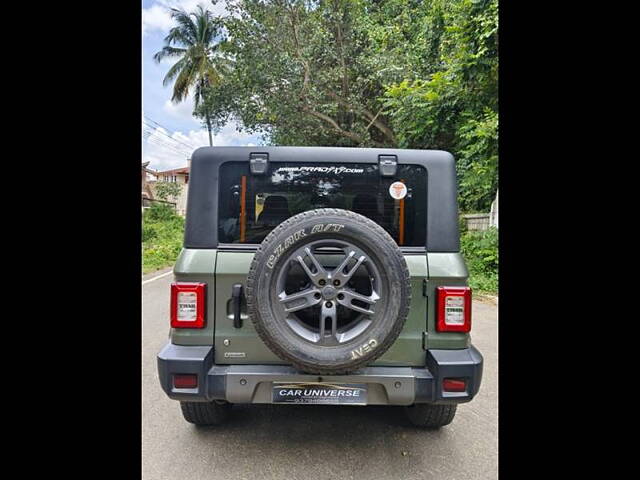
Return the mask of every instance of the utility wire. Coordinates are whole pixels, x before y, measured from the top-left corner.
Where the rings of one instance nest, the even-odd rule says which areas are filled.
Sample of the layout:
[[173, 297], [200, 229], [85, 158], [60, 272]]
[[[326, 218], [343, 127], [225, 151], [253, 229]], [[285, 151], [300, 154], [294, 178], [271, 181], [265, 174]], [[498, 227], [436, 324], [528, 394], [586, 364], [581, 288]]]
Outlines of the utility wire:
[[[173, 137], [163, 132], [160, 132], [167, 136], [173, 140], [186, 146], [192, 149], [196, 149], [197, 147], [190, 143], [184, 142]], [[175, 134], [175, 132], [160, 124], [146, 115], [143, 116], [149, 121], [168, 132]]]
[[189, 158], [188, 154], [182, 151], [177, 150], [173, 147], [169, 146], [168, 145], [157, 141], [157, 139], [153, 138], [148, 138], [147, 141], [149, 143], [165, 149], [170, 153], [174, 155], [176, 155], [182, 158]]
[[188, 158], [190, 156], [190, 152], [187, 152], [176, 147], [172, 145], [162, 141], [156, 137], [150, 135], [146, 138], [147, 142], [148, 142], [153, 144], [170, 150], [174, 153]]
[[161, 139], [167, 143], [172, 145], [176, 148], [184, 150], [190, 155], [195, 149], [195, 147], [186, 146], [185, 144], [176, 141], [169, 136], [165, 134], [161, 130], [155, 129], [146, 125], [144, 126], [149, 134], [150, 135], [157, 133], [164, 134], [163, 138], [158, 135], [154, 135], [155, 138]]
[[[178, 150], [184, 151], [190, 155], [192, 151], [190, 148], [183, 147], [182, 144], [177, 143], [168, 141], [164, 137], [154, 136], [157, 140], [162, 141]], [[144, 125], [144, 130], [143, 134], [149, 136], [153, 135], [155, 133], [160, 131], [146, 125]]]
[[155, 132], [159, 133], [163, 135], [178, 145], [183, 148], [185, 147], [189, 149], [189, 151], [194, 151], [197, 147], [190, 145], [175, 138], [169, 135], [162, 130], [161, 130], [157, 127], [145, 123], [144, 126], [151, 129]]

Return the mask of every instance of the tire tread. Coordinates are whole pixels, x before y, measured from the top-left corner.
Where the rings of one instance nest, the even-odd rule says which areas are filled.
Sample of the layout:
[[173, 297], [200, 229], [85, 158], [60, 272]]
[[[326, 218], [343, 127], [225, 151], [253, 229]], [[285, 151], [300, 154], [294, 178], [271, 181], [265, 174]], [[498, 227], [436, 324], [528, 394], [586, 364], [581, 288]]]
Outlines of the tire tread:
[[230, 408], [230, 404], [219, 404], [215, 402], [193, 402], [181, 401], [180, 404], [183, 416], [187, 422], [198, 425], [218, 425], [224, 422], [228, 416]]
[[417, 426], [425, 428], [439, 428], [449, 424], [453, 421], [457, 408], [457, 404], [418, 404], [406, 407], [405, 411], [410, 422]]

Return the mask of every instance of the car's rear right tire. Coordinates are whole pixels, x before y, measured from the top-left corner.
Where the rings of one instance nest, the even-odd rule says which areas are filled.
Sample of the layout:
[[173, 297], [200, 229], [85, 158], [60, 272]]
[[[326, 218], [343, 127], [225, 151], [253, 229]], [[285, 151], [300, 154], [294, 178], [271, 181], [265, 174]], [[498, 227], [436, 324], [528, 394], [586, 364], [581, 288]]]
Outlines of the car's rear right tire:
[[232, 404], [227, 403], [209, 402], [189, 402], [181, 401], [180, 404], [183, 416], [186, 421], [193, 424], [202, 426], [217, 425], [221, 424], [228, 418]]
[[413, 425], [425, 428], [431, 428], [436, 429], [451, 423], [456, 413], [457, 404], [415, 404], [404, 408], [408, 418]]

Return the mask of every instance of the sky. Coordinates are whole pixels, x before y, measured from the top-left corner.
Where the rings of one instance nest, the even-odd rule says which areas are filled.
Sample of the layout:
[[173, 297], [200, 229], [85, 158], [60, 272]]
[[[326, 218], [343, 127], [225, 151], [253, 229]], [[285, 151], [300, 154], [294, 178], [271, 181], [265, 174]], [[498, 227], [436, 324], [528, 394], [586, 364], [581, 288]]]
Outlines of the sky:
[[[181, 8], [188, 12], [195, 10], [197, 5], [201, 4], [215, 14], [224, 14], [224, 6], [211, 4], [208, 0], [143, 0], [142, 4], [143, 82], [143, 111], [146, 134], [143, 138], [143, 162], [150, 161], [149, 168], [160, 171], [187, 166], [188, 157], [196, 148], [209, 145], [207, 129], [203, 128], [199, 120], [192, 116], [193, 105], [192, 96], [187, 100], [177, 104], [171, 102], [173, 84], [163, 86], [164, 76], [176, 59], [168, 59], [159, 64], [152, 59], [153, 54], [161, 50], [164, 44], [163, 40], [173, 25], [169, 8]], [[237, 132], [236, 123], [231, 121], [215, 135], [213, 141], [214, 146], [228, 146], [261, 145], [260, 136]]]

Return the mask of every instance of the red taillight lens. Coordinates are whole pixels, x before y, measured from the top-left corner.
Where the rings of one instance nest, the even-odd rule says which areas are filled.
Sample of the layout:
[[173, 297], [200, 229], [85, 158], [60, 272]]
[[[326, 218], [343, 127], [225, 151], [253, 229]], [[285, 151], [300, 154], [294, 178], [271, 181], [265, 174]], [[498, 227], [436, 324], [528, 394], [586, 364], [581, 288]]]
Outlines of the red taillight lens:
[[437, 331], [469, 332], [471, 328], [471, 289], [468, 287], [437, 287], [437, 318], [436, 327]]
[[197, 374], [174, 374], [173, 379], [174, 388], [197, 388]]
[[205, 324], [206, 283], [196, 283], [178, 282], [171, 284], [171, 327], [176, 328], [204, 328]]
[[466, 381], [463, 379], [445, 378], [443, 381], [443, 391], [450, 392], [464, 392], [466, 389]]

